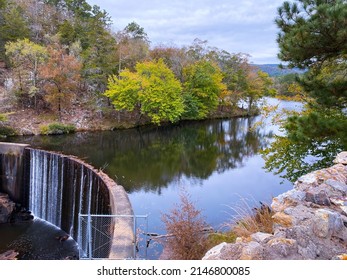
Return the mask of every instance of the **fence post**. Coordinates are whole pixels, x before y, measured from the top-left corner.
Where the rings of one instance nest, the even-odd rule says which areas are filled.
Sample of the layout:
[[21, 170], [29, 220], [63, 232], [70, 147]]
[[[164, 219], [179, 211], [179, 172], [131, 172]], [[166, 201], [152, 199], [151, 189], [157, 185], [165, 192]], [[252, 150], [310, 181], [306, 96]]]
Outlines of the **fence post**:
[[81, 257], [81, 252], [83, 248], [80, 247], [83, 246], [82, 241], [81, 225], [81, 215], [79, 212], [78, 217], [78, 236], [77, 240], [78, 239], [77, 241], [79, 250], [79, 259], [81, 259], [82, 255]]
[[136, 215], [133, 215], [133, 224], [134, 240], [134, 259], [136, 259], [137, 247], [137, 238], [136, 227], [137, 229], [136, 220]]
[[92, 239], [91, 222], [91, 217], [89, 212], [88, 214], [88, 224], [87, 229], [88, 235], [87, 233], [88, 239], [88, 245], [89, 257], [90, 261], [92, 258]]

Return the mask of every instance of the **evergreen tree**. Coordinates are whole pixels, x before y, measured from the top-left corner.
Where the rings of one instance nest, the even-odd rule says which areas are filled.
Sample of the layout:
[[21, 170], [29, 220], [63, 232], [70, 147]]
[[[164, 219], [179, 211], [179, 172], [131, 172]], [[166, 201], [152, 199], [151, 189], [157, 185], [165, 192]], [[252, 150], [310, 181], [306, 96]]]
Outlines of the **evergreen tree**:
[[0, 60], [5, 60], [5, 46], [7, 42], [15, 41], [19, 39], [29, 38], [30, 34], [30, 31], [27, 24], [26, 20], [23, 15], [23, 10], [17, 5], [13, 2], [9, 0], [1, 0], [0, 5]]
[[[347, 65], [346, 61], [347, 57], [347, 2], [342, 0], [329, 1], [313, 0], [298, 0], [294, 3], [284, 2], [283, 6], [278, 9], [279, 16], [276, 21], [281, 31], [278, 37], [278, 41], [280, 49], [279, 58], [289, 63], [290, 67], [309, 68], [302, 81], [304, 88], [316, 101], [321, 106], [342, 108], [346, 107], [347, 101], [347, 79], [345, 75], [347, 71]], [[341, 77], [335, 80], [336, 75]]]
[[[342, 140], [346, 135], [338, 128], [342, 124], [346, 125], [347, 89], [347, 1], [343, 0], [297, 0], [293, 3], [285, 2], [278, 10], [278, 17], [275, 21], [280, 29], [278, 40], [280, 49], [279, 58], [288, 63], [292, 67], [306, 68], [307, 72], [301, 77], [300, 82], [310, 99], [310, 111], [305, 112], [303, 117], [289, 118], [287, 127], [289, 135], [294, 139], [302, 141], [329, 134]], [[309, 129], [314, 122], [315, 129]]]

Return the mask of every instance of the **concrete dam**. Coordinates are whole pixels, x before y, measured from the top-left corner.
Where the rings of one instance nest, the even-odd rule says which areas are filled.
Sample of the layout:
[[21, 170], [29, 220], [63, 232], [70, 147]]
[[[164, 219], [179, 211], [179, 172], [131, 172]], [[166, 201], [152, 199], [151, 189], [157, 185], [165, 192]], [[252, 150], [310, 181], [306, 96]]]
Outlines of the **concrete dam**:
[[[127, 195], [122, 186], [118, 185], [105, 174], [79, 159], [75, 157], [42, 150], [34, 149], [27, 145], [8, 143], [0, 143], [0, 192], [8, 194], [12, 201], [30, 210], [35, 217], [45, 220], [63, 230], [79, 243], [79, 247], [86, 251], [90, 251], [88, 255], [103, 258], [121, 259], [134, 257], [133, 253], [134, 239], [132, 219], [121, 220], [114, 218], [108, 218], [107, 224], [94, 221], [91, 228], [87, 228], [85, 224], [81, 223], [81, 215], [90, 216], [88, 222], [91, 222], [90, 215], [117, 215], [127, 217], [133, 216], [133, 211]], [[101, 241], [91, 246], [87, 238], [85, 238], [88, 234]], [[106, 247], [99, 243], [104, 241]]]

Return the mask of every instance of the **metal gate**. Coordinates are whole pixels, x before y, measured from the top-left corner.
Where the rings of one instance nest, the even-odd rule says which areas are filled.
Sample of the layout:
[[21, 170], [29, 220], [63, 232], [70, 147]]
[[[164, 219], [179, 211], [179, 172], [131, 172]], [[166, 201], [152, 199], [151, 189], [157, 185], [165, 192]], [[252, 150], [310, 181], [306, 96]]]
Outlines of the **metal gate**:
[[148, 223], [148, 215], [97, 215], [79, 214], [79, 229], [78, 233], [79, 255], [80, 259], [147, 259], [147, 249], [148, 245], [147, 241]]

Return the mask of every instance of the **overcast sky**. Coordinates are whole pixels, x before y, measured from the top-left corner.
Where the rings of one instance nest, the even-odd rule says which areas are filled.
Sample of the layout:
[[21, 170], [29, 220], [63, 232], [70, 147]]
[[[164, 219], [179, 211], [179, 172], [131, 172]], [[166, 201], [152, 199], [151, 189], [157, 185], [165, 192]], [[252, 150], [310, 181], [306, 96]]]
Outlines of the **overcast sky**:
[[208, 45], [234, 53], [246, 53], [251, 55], [250, 61], [258, 64], [269, 63], [278, 63], [277, 54], [278, 50], [276, 39], [278, 30], [274, 22], [277, 13], [277, 9], [285, 0], [185, 0], [86, 0], [90, 4], [99, 6], [108, 12], [112, 18], [115, 31], [121, 30], [129, 23], [134, 21], [144, 28], [152, 44], [156, 45], [160, 43], [174, 45], [179, 47], [191, 44], [195, 38], [208, 41]]

